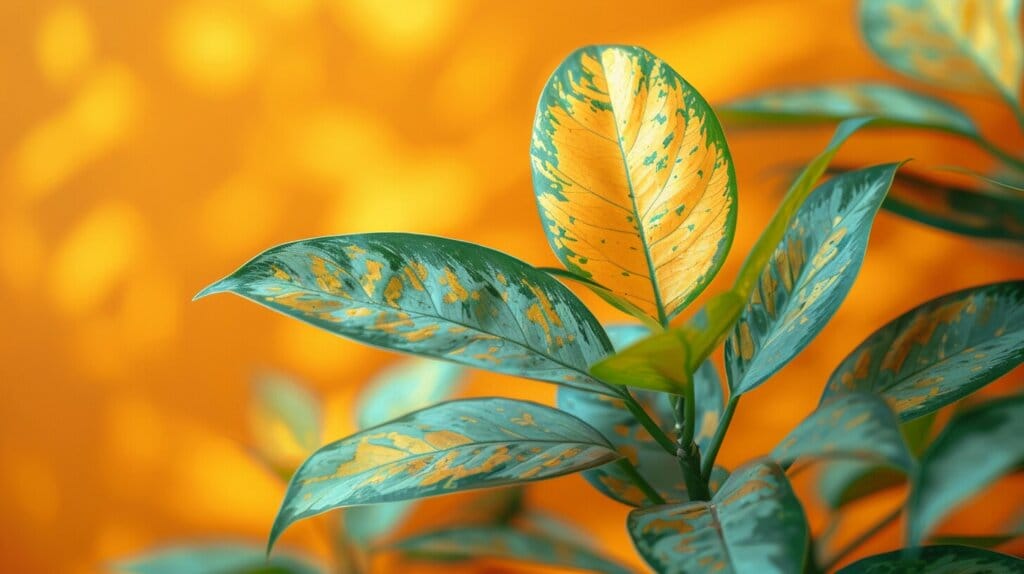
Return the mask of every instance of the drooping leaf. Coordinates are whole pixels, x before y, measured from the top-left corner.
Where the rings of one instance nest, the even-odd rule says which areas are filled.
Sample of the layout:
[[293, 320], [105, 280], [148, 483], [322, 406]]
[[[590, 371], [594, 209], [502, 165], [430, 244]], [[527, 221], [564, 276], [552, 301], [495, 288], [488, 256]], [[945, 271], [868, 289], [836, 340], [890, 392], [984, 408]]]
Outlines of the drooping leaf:
[[600, 433], [573, 416], [543, 405], [508, 399], [487, 398], [457, 400], [418, 411], [327, 445], [316, 452], [299, 468], [291, 482], [271, 532], [270, 545], [291, 523], [339, 507], [413, 499], [471, 489], [503, 486], [554, 477], [587, 469], [619, 459], [619, 455]]
[[411, 555], [424, 555], [428, 557], [457, 558], [488, 558], [520, 561], [558, 567], [611, 574], [628, 574], [630, 570], [587, 547], [567, 541], [554, 539], [539, 533], [521, 530], [510, 526], [453, 528], [416, 536], [396, 543], [393, 548]]
[[592, 375], [602, 381], [614, 384], [683, 395], [691, 382], [691, 375], [689, 371], [689, 350], [681, 334], [674, 330], [668, 330], [645, 338], [606, 358], [592, 365], [590, 371]]
[[541, 95], [534, 124], [531, 151], [535, 193], [547, 236], [556, 255], [570, 271], [596, 281], [664, 323], [676, 315], [708, 285], [722, 264], [733, 238], [736, 209], [736, 188], [732, 161], [722, 129], [709, 105], [696, 90], [664, 62], [641, 48], [629, 46], [589, 46], [572, 53], [554, 72]]
[[587, 367], [611, 351], [611, 346], [596, 320], [568, 289], [550, 276], [508, 255], [476, 245], [442, 238], [400, 233], [377, 233], [318, 238], [286, 244], [265, 251], [233, 274], [203, 290], [197, 297], [230, 291], [285, 314], [362, 343], [524, 377], [609, 392], [587, 374]]
[[864, 257], [873, 220], [890, 186], [899, 164], [888, 164], [850, 172], [833, 178], [811, 193], [792, 218], [789, 228], [775, 249], [725, 347], [726, 364], [730, 386], [736, 394], [747, 392], [761, 384], [798, 354], [825, 326], [837, 310], [852, 286]]
[[781, 124], [833, 121], [869, 116], [878, 118], [880, 125], [892, 125], [942, 130], [971, 137], [977, 135], [977, 130], [972, 120], [957, 108], [943, 101], [894, 86], [882, 84], [847, 84], [805, 88], [794, 88], [769, 91], [733, 102], [723, 107], [720, 112], [724, 120]]
[[254, 400], [251, 407], [251, 428], [258, 456], [287, 478], [303, 459], [321, 444], [321, 409], [316, 399], [297, 382], [283, 375], [275, 373], [263, 373], [256, 379], [254, 387]]
[[318, 574], [322, 571], [313, 564], [295, 556], [280, 554], [267, 558], [264, 549], [257, 546], [238, 543], [218, 543], [187, 546], [170, 547], [114, 565], [116, 570], [128, 574], [304, 574]]
[[[561, 387], [557, 395], [557, 407], [586, 421], [603, 434], [668, 503], [687, 501], [686, 488], [676, 457], [664, 450], [626, 408], [622, 399]], [[694, 374], [696, 442], [705, 451], [718, 423], [724, 404], [722, 388], [713, 365], [707, 362]], [[635, 486], [628, 475], [619, 466], [608, 465], [584, 472], [584, 477], [601, 492], [625, 504], [641, 506], [649, 503], [646, 495]], [[636, 391], [634, 397], [668, 436], [674, 435], [674, 418], [670, 395], [663, 393]], [[606, 329], [616, 349], [645, 336], [649, 331], [639, 326], [611, 326]]]
[[912, 77], [946, 87], [999, 94], [1014, 103], [1019, 97], [1024, 53], [1020, 30], [1020, 0], [861, 0], [862, 32], [870, 46], [887, 65]]
[[579, 283], [587, 287], [615, 308], [639, 320], [650, 329], [656, 331], [661, 331], [662, 327], [657, 320], [652, 318], [642, 309], [638, 307], [625, 298], [616, 294], [611, 290], [591, 279], [586, 278], [561, 268], [541, 267], [539, 269], [561, 279], [565, 279]]
[[1024, 360], [1024, 281], [991, 284], [963, 290], [937, 298], [909, 311], [875, 332], [841, 363], [829, 380], [822, 400], [840, 393], [859, 390], [877, 393], [886, 398], [902, 421], [907, 421], [932, 412], [973, 392], [1011, 370]]
[[909, 558], [904, 550], [899, 550], [866, 558], [852, 564], [840, 570], [837, 574], [1018, 574], [1024, 567], [1024, 561], [1015, 557], [987, 550], [965, 546], [942, 545], [921, 548], [916, 558]]
[[913, 459], [901, 434], [897, 418], [883, 399], [869, 393], [849, 393], [837, 396], [821, 405], [773, 450], [772, 457], [785, 468], [801, 457], [865, 459], [883, 463], [908, 472], [913, 466]]
[[361, 429], [369, 428], [400, 417], [411, 412], [440, 402], [453, 395], [461, 381], [463, 370], [460, 366], [447, 362], [418, 358], [411, 358], [384, 370], [369, 381], [361, 394], [357, 410], [358, 423]]
[[639, 552], [656, 571], [665, 574], [675, 574], [687, 572], [717, 572], [724, 574], [753, 572], [786, 574], [801, 572], [808, 542], [808, 527], [803, 511], [782, 469], [773, 462], [758, 461], [737, 469], [710, 502], [693, 502], [685, 504], [659, 506], [631, 511], [628, 522], [630, 533]]
[[992, 482], [1024, 461], [1024, 394], [1011, 397], [994, 400], [960, 414], [951, 421], [922, 457], [918, 471], [914, 476], [908, 506], [908, 543], [919, 544], [947, 513]]

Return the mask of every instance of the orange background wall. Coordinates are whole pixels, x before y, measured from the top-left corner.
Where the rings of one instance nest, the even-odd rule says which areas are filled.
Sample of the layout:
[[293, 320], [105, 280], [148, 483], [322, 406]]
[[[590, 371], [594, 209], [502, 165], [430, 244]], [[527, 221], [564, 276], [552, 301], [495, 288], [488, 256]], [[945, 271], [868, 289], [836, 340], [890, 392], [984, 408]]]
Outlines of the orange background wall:
[[[547, 75], [571, 49], [586, 43], [637, 43], [663, 57], [714, 103], [770, 86], [855, 79], [904, 81], [875, 62], [857, 36], [853, 3], [840, 0], [504, 2], [457, 0], [220, 0], [146, 1], [6, 0], [0, 3], [0, 296], [4, 320], [0, 353], [0, 569], [11, 572], [96, 572], [112, 559], [176, 539], [264, 538], [284, 488], [247, 457], [249, 381], [254, 370], [268, 367], [296, 374], [327, 401], [330, 439], [352, 430], [350, 401], [363, 381], [393, 356], [353, 344], [227, 296], [189, 303], [195, 291], [270, 245], [304, 236], [377, 230], [410, 230], [478, 241], [538, 264], [553, 264], [536, 214], [529, 175], [528, 148], [534, 104]], [[859, 281], [837, 316], [807, 352], [743, 402], [720, 460], [730, 466], [767, 451], [814, 406], [831, 368], [873, 329], [919, 301], [965, 286], [1024, 275], [1024, 252], [1010, 245], [961, 239], [882, 213]], [[731, 129], [729, 135], [740, 184], [739, 234], [721, 279], [708, 292], [723, 289], [777, 203], [786, 174], [776, 166], [797, 164], [825, 144], [829, 129], [747, 132]], [[637, 563], [621, 523], [626, 509], [595, 494], [576, 476], [539, 484], [530, 490], [531, 504], [565, 513], [593, 534], [608, 552]], [[991, 167], [976, 149], [949, 137], [877, 132], [858, 136], [841, 154], [842, 162], [882, 162], [914, 157], [916, 166], [955, 163], [981, 169]], [[994, 139], [1018, 150], [1024, 143], [1009, 114], [991, 99], [957, 97]], [[475, 372], [467, 392], [552, 400], [552, 386]], [[961, 532], [997, 523], [1021, 497], [1021, 481], [1009, 482], [956, 528]], [[283, 543], [324, 553], [314, 528], [303, 524], [287, 534]], [[986, 392], [1010, 392], [1022, 388], [1019, 369]], [[892, 500], [867, 504], [851, 522], [858, 528]], [[586, 295], [602, 319], [622, 319], [614, 311]], [[896, 544], [892, 531], [867, 548], [875, 551]], [[484, 564], [465, 571], [498, 571]]]

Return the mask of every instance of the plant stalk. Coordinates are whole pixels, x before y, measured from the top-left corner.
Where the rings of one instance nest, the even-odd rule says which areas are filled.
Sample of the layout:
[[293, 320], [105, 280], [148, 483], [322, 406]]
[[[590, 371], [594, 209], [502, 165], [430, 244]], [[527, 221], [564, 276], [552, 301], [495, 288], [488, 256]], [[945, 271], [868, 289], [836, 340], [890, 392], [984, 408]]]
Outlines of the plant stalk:
[[617, 463], [624, 472], [629, 475], [632, 481], [647, 497], [653, 504], [658, 505], [667, 503], [664, 499], [642, 475], [638, 471], [628, 459], [622, 458]]
[[739, 401], [740, 395], [732, 395], [729, 400], [724, 410], [722, 419], [719, 423], [711, 442], [707, 453], [705, 453], [701, 469], [702, 478], [706, 482], [710, 480], [711, 474], [715, 464], [715, 460], [723, 442]]
[[883, 529], [896, 520], [901, 514], [903, 507], [899, 506], [886, 516], [879, 522], [857, 537], [839, 550], [821, 566], [820, 570], [826, 572], [835, 567], [841, 560], [877, 534]]
[[667, 452], [674, 455], [676, 451], [676, 447], [673, 441], [664, 432], [636, 400], [626, 387], [621, 387], [618, 396], [623, 399], [625, 406], [663, 449]]

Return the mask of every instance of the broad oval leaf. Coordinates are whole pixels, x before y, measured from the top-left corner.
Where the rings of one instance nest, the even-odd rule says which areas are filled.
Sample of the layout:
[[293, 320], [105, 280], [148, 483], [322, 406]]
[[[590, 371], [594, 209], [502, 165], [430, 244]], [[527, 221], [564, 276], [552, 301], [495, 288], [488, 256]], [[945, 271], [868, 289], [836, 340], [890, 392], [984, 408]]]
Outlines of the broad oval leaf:
[[413, 411], [441, 402], [454, 394], [460, 384], [464, 369], [453, 363], [414, 357], [386, 368], [369, 381], [361, 394], [357, 408], [357, 416], [359, 428], [363, 429], [378, 425], [400, 417]]
[[795, 88], [769, 91], [725, 105], [721, 112], [724, 119], [778, 123], [791, 123], [840, 120], [869, 116], [875, 117], [883, 124], [943, 130], [971, 137], [978, 133], [973, 121], [957, 108], [943, 101], [894, 86], [882, 84], [850, 84], [803, 88]]
[[263, 373], [256, 378], [254, 386], [254, 398], [251, 408], [251, 431], [254, 437], [256, 454], [286, 479], [302, 461], [321, 444], [322, 436], [321, 420], [322, 416], [320, 405], [314, 396], [289, 377], [276, 373]]
[[271, 532], [270, 545], [291, 523], [339, 507], [406, 500], [472, 489], [502, 486], [554, 477], [587, 469], [620, 459], [619, 455], [600, 433], [573, 416], [540, 404], [507, 399], [488, 398], [457, 400], [421, 410], [330, 444], [317, 451], [298, 469], [290, 484]]
[[791, 360], [821, 331], [837, 310], [852, 286], [864, 257], [873, 220], [891, 184], [899, 164], [888, 164], [847, 173], [833, 178], [816, 189], [800, 207], [765, 268], [726, 345], [725, 354], [730, 388], [738, 395], [757, 387]]
[[952, 293], [930, 301], [904, 314], [875, 332], [844, 360], [830, 377], [822, 401], [838, 393], [853, 391], [870, 391], [885, 397], [903, 422], [932, 412], [971, 393], [1008, 372], [1024, 360], [1024, 280], [986, 285]]
[[866, 393], [850, 393], [838, 396], [821, 405], [773, 450], [772, 457], [786, 469], [800, 457], [829, 458], [850, 458], [876, 461], [906, 471], [913, 467], [913, 459], [900, 431], [898, 419], [884, 400], [874, 395]]
[[297, 557], [283, 554], [267, 557], [265, 550], [257, 546], [239, 543], [208, 543], [191, 546], [179, 546], [162, 549], [115, 565], [116, 571], [128, 574], [318, 574], [322, 571], [310, 562]]
[[[557, 396], [557, 404], [559, 408], [576, 416], [599, 430], [654, 488], [666, 502], [687, 502], [686, 488], [676, 457], [664, 450], [626, 408], [622, 399], [560, 387]], [[695, 374], [693, 380], [695, 396], [696, 424], [695, 441], [704, 453], [717, 426], [724, 404], [722, 388], [713, 365], [706, 361]], [[598, 490], [610, 497], [633, 506], [648, 505], [648, 498], [631, 480], [627, 473], [614, 464], [583, 472], [583, 476]], [[674, 435], [674, 418], [670, 394], [635, 390], [634, 397], [668, 436]], [[607, 331], [615, 346], [627, 345], [649, 333], [648, 329], [638, 326], [609, 326]]]
[[1020, 90], [1024, 51], [1019, 27], [1020, 17], [1020, 0], [861, 0], [862, 31], [869, 45], [887, 65], [912, 77], [947, 87], [1000, 94], [1016, 105]]
[[548, 239], [556, 255], [569, 270], [597, 282], [664, 323], [674, 317], [705, 288], [722, 265], [733, 238], [736, 213], [736, 187], [732, 160], [720, 125], [709, 105], [692, 86], [661, 60], [642, 48], [629, 46], [589, 46], [572, 53], [551, 76], [541, 96], [534, 123], [531, 151], [535, 195]]
[[638, 551], [653, 568], [663, 574], [696, 572], [788, 574], [801, 571], [808, 544], [808, 527], [802, 508], [781, 468], [773, 462], [758, 461], [737, 469], [710, 502], [694, 502], [678, 505], [667, 505], [635, 510], [630, 513], [628, 526]]
[[866, 558], [852, 564], [840, 570], [837, 574], [1017, 574], [1024, 569], [1024, 562], [1019, 558], [996, 552], [966, 546], [941, 545], [921, 548], [916, 557], [909, 557], [903, 549]]
[[629, 574], [630, 570], [587, 547], [570, 541], [555, 539], [542, 534], [519, 529], [509, 526], [455, 528], [432, 532], [406, 539], [394, 544], [391, 548], [414, 556], [421, 555], [431, 558], [488, 558], [521, 561], [538, 564], [610, 574]]
[[924, 454], [913, 480], [908, 505], [908, 543], [919, 544], [947, 513], [992, 482], [1024, 461], [1024, 394], [992, 401], [962, 413], [953, 419]]
[[286, 244], [265, 251], [231, 275], [203, 290], [196, 298], [219, 292], [232, 292], [300, 320], [366, 344], [446, 360], [493, 371], [607, 392], [606, 387], [591, 378], [586, 368], [612, 350], [598, 322], [566, 287], [546, 274], [510, 256], [477, 245], [437, 237], [398, 233], [374, 233], [319, 238]]

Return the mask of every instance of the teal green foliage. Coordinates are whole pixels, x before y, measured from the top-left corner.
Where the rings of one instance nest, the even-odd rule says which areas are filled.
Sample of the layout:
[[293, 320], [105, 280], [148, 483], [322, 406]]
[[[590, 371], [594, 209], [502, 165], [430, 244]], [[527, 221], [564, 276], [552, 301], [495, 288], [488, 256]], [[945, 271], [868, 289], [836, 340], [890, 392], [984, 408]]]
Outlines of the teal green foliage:
[[1021, 572], [1022, 562], [1019, 558], [973, 547], [950, 545], [923, 547], [916, 558], [910, 558], [902, 551], [895, 551], [863, 559], [840, 570], [838, 574], [1016, 574]]

